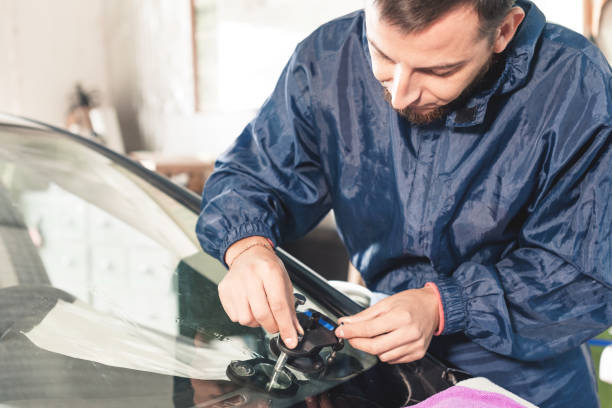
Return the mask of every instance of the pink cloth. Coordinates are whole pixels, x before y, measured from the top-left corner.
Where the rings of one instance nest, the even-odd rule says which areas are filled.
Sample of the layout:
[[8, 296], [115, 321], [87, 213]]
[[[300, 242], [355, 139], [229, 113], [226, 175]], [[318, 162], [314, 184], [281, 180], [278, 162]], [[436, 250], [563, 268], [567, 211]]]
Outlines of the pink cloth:
[[505, 396], [497, 393], [478, 390], [460, 386], [454, 386], [444, 391], [434, 395], [426, 400], [413, 406], [420, 408], [524, 408], [524, 406]]

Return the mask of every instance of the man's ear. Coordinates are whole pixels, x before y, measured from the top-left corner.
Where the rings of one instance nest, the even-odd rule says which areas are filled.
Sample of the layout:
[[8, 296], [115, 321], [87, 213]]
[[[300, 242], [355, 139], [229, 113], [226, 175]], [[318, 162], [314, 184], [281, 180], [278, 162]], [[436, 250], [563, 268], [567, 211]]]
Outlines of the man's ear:
[[513, 7], [511, 10], [501, 23], [497, 30], [493, 45], [493, 53], [499, 53], [503, 52], [514, 36], [520, 24], [523, 20], [525, 16], [524, 10], [520, 7]]

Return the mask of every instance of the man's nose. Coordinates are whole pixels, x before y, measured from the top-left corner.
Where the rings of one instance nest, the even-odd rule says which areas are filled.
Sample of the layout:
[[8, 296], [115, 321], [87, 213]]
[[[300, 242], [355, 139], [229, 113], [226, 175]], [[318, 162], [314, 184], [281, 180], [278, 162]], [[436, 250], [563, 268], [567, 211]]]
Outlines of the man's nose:
[[391, 93], [391, 99], [393, 108], [398, 109], [403, 109], [417, 102], [421, 96], [421, 89], [414, 77], [414, 73], [410, 69], [405, 67], [398, 63], [395, 68]]

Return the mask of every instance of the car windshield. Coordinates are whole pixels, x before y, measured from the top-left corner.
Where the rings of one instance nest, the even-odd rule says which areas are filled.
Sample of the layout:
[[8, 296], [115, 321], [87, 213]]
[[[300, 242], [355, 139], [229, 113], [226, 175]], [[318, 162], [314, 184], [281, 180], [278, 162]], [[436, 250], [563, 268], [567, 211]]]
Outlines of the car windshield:
[[[200, 250], [194, 231], [197, 215], [135, 172], [71, 137], [49, 131], [19, 126], [0, 125], [0, 367], [0, 403], [4, 406], [30, 406], [35, 400], [48, 407], [51, 401], [58, 406], [128, 406], [149, 404], [156, 406], [237, 406], [261, 403], [285, 407], [355, 376], [376, 363], [375, 358], [344, 346], [325, 373], [314, 376], [294, 369], [276, 379], [266, 392], [227, 376], [230, 364], [247, 371], [242, 362], [250, 362], [266, 372], [275, 358], [270, 346], [275, 338], [261, 329], [243, 327], [228, 320], [217, 295], [217, 285], [227, 270], [217, 261]], [[302, 309], [313, 309], [334, 322], [338, 318], [309, 297]], [[333, 350], [322, 349], [319, 358], [327, 359]], [[289, 383], [299, 386], [288, 393]]]

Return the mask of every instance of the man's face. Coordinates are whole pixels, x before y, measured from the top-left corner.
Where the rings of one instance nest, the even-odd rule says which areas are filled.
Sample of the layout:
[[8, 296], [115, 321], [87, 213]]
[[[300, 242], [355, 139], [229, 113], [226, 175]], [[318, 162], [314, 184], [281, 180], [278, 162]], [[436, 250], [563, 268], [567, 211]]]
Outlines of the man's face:
[[445, 115], [447, 106], [461, 96], [479, 80], [489, 67], [493, 54], [493, 48], [490, 40], [479, 31], [479, 18], [477, 13], [472, 7], [462, 6], [449, 12], [424, 30], [407, 34], [380, 18], [378, 7], [370, 1], [366, 11], [366, 22], [367, 34], [374, 75], [385, 88], [385, 97], [394, 109], [414, 123], [421, 124], [429, 123]]

